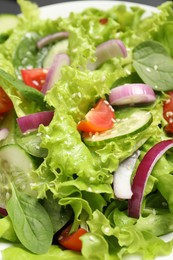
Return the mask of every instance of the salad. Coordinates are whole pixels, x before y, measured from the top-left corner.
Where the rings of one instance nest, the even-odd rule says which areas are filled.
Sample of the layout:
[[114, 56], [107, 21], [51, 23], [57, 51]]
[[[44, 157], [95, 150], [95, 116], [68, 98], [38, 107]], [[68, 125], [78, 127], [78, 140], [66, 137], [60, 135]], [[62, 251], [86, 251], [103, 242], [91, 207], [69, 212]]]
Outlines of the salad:
[[0, 112], [1, 116], [0, 139], [0, 234], [1, 242], [5, 241], [13, 244], [2, 251], [3, 259], [43, 259], [105, 260], [112, 259], [122, 260], [126, 255], [138, 254], [144, 259], [154, 259], [158, 256], [168, 255], [172, 252], [173, 241], [164, 242], [160, 236], [173, 232], [173, 106], [173, 2], [166, 2], [150, 15], [140, 6], [127, 7], [123, 2], [107, 10], [89, 8], [79, 13], [72, 13], [66, 18], [42, 19], [39, 8], [35, 3], [24, 0], [18, 0], [22, 15], [2, 15], [0, 29]]

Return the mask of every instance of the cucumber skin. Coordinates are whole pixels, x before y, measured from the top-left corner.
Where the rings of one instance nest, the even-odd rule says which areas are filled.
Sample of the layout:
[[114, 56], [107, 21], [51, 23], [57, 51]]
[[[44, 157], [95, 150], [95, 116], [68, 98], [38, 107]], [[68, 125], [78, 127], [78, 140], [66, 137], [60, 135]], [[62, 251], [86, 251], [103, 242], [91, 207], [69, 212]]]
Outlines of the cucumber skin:
[[[88, 146], [101, 146], [105, 145], [110, 142], [116, 142], [117, 140], [121, 140], [128, 137], [133, 136], [136, 134], [141, 132], [145, 130], [150, 126], [153, 121], [153, 117], [151, 113], [149, 112], [145, 112], [150, 114], [150, 118], [149, 119], [144, 125], [137, 129], [132, 132], [126, 134], [115, 136], [110, 138], [106, 138], [102, 140], [97, 141], [97, 136], [95, 139], [91, 137], [86, 136], [84, 133], [83, 138], [84, 143]], [[115, 129], [116, 127], [116, 122], [115, 124]], [[104, 132], [104, 133], [105, 134], [107, 131]], [[142, 118], [139, 119], [142, 120]], [[100, 135], [102, 134], [101, 132]], [[108, 131], [110, 131], [109, 129]]]

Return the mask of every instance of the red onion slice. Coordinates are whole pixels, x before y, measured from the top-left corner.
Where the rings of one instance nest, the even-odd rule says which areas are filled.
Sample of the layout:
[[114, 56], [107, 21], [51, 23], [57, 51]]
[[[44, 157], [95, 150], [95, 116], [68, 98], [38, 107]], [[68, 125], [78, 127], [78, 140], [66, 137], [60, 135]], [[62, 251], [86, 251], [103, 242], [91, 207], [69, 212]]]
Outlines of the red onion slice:
[[131, 104], [148, 103], [153, 102], [157, 99], [153, 90], [149, 85], [143, 84], [124, 84], [126, 85], [119, 86], [112, 89], [109, 95], [109, 101], [111, 105], [124, 105]]
[[48, 126], [51, 121], [53, 117], [54, 113], [53, 111], [44, 111], [40, 112], [24, 116], [23, 117], [17, 118], [17, 122], [22, 133], [24, 133], [32, 131], [38, 129], [39, 125], [42, 124], [45, 126]]
[[103, 43], [98, 46], [97, 46], [95, 55], [96, 57], [97, 58], [95, 62], [88, 62], [87, 67], [91, 71], [96, 69], [97, 68], [102, 64], [108, 60], [113, 58], [116, 57], [125, 57], [127, 56], [127, 52], [125, 47], [122, 41], [121, 40], [113, 39], [111, 40], [109, 40]]
[[5, 208], [0, 207], [0, 215], [5, 216], [9, 215], [8, 214]]
[[140, 154], [140, 151], [136, 151], [134, 154], [122, 162], [117, 170], [117, 171], [114, 172], [113, 185], [114, 193], [116, 197], [116, 198], [123, 199], [129, 199], [132, 197], [131, 182], [130, 184], [132, 174], [137, 160]]
[[173, 139], [168, 139], [170, 140], [165, 140], [160, 142], [155, 145], [147, 152], [142, 160], [139, 165], [133, 180], [132, 186], [132, 190], [133, 194], [131, 198], [128, 202], [128, 215], [131, 217], [135, 218], [139, 218], [141, 213], [141, 209], [144, 191], [148, 178], [153, 168], [157, 162], [165, 152], [169, 149], [173, 147]]
[[55, 83], [57, 81], [61, 78], [61, 70], [64, 65], [69, 65], [70, 63], [70, 59], [68, 55], [64, 53], [60, 53], [62, 54], [57, 54], [54, 59], [52, 64], [48, 72], [45, 83], [43, 86], [42, 90], [41, 90], [43, 94], [46, 94], [47, 91], [52, 88], [52, 87]]
[[0, 141], [6, 139], [9, 133], [9, 130], [7, 128], [3, 128], [1, 129], [0, 130]]
[[56, 32], [58, 33], [51, 34], [47, 36], [40, 39], [37, 43], [38, 50], [39, 49], [40, 49], [44, 47], [44, 46], [57, 40], [59, 40], [63, 39], [68, 38], [69, 34], [68, 32]]

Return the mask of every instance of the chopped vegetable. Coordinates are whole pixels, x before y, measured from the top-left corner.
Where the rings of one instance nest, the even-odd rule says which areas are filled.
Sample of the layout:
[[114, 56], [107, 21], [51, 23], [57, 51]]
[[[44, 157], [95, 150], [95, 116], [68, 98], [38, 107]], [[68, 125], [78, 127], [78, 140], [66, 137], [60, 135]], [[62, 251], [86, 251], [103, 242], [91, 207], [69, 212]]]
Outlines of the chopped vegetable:
[[85, 118], [86, 119], [79, 122], [77, 127], [79, 131], [90, 133], [102, 132], [112, 128], [114, 124], [115, 116], [114, 110], [113, 109], [106, 100], [102, 99], [100, 99], [92, 109], [86, 114]]
[[13, 104], [12, 102], [4, 90], [0, 87], [0, 114], [3, 114], [9, 111], [13, 108]]
[[[120, 119], [115, 120], [115, 122], [112, 128], [106, 131], [98, 133], [92, 134], [85, 133], [83, 134], [84, 142], [89, 146], [102, 145], [112, 141], [116, 142], [116, 141], [125, 139], [126, 138], [131, 138], [136, 134], [140, 134], [150, 126], [153, 120], [152, 114], [150, 112], [142, 111], [141, 112], [140, 110], [133, 113], [128, 117], [127, 117]], [[141, 145], [146, 141], [145, 137], [143, 141], [143, 138], [140, 143], [141, 143]], [[138, 148], [138, 143], [136, 145]]]
[[49, 50], [43, 61], [43, 67], [46, 68], [46, 69], [51, 67], [55, 58], [58, 54], [66, 54], [68, 50], [68, 39], [64, 39], [64, 40], [57, 41]]
[[5, 128], [1, 128], [3, 129], [0, 129], [0, 141], [6, 139], [9, 133], [9, 129]]
[[39, 112], [32, 114], [28, 115], [18, 118], [17, 117], [17, 122], [22, 132], [23, 133], [32, 131], [37, 129], [38, 128], [40, 124], [42, 124], [46, 126], [50, 123], [53, 117], [54, 113], [53, 111], [41, 111], [43, 112]]
[[16, 189], [34, 197], [35, 191], [31, 190], [31, 185], [34, 181], [34, 179], [31, 173], [36, 167], [36, 165], [32, 157], [27, 153], [19, 146], [15, 144], [9, 144], [0, 147], [0, 157], [1, 173], [0, 184], [1, 188], [0, 199], [0, 207], [6, 209], [6, 205], [8, 201], [11, 196], [11, 185], [15, 185]]
[[104, 25], [108, 23], [108, 18], [101, 18], [99, 21], [100, 23]]
[[68, 32], [59, 32], [52, 34], [44, 37], [40, 39], [37, 43], [37, 47], [40, 49], [44, 47], [44, 46], [53, 42], [57, 40], [62, 40], [60, 39], [68, 38], [69, 34]]
[[96, 47], [96, 53], [95, 51], [96, 61], [94, 62], [89, 62], [87, 66], [88, 69], [90, 70], [94, 70], [98, 68], [101, 65], [108, 60], [109, 60], [115, 57], [125, 57], [127, 56], [127, 52], [125, 47], [122, 41], [117, 39], [114, 39], [107, 41], [103, 43]]
[[82, 247], [82, 242], [79, 238], [88, 232], [84, 229], [80, 227], [78, 230], [73, 233], [70, 233], [71, 227], [71, 225], [69, 225], [63, 230], [57, 238], [59, 244], [65, 248], [71, 250], [77, 251], [81, 251]]
[[148, 179], [150, 174], [151, 174], [152, 170], [156, 163], [167, 150], [173, 147], [173, 140], [171, 139], [169, 140], [165, 140], [158, 143], [151, 148], [146, 154], [140, 163], [138, 167], [134, 178], [132, 184], [132, 191], [133, 195], [129, 201], [128, 208], [128, 215], [131, 217], [138, 218], [140, 217], [142, 204], [144, 191]]
[[168, 92], [167, 94], [169, 95], [168, 99], [164, 102], [163, 107], [163, 115], [168, 124], [166, 125], [165, 130], [167, 132], [173, 134], [173, 92]]
[[118, 168], [114, 173], [114, 178], [113, 183], [114, 193], [117, 199], [130, 199], [133, 193], [132, 194], [131, 185], [131, 177], [137, 160], [140, 154], [140, 151], [136, 151], [133, 155], [128, 158], [121, 163]]
[[9, 215], [8, 214], [6, 210], [7, 209], [5, 209], [1, 207], [0, 208], [0, 215], [5, 216]]
[[149, 86], [145, 84], [124, 84], [126, 85], [119, 86], [112, 89], [109, 96], [109, 101], [111, 105], [130, 105], [144, 103], [150, 103], [155, 101], [156, 100], [156, 96], [152, 88]]
[[35, 68], [33, 69], [22, 69], [21, 72], [22, 77], [24, 82], [25, 82], [25, 84], [38, 90], [41, 91], [42, 88], [45, 82], [47, 75], [48, 71], [47, 69], [39, 68]]
[[47, 91], [51, 89], [54, 84], [61, 78], [61, 70], [64, 65], [68, 65], [70, 64], [70, 60], [68, 55], [63, 53], [61, 54], [57, 54], [54, 59], [52, 65], [49, 70], [48, 73], [45, 83], [43, 86], [42, 91], [43, 94], [46, 94]]

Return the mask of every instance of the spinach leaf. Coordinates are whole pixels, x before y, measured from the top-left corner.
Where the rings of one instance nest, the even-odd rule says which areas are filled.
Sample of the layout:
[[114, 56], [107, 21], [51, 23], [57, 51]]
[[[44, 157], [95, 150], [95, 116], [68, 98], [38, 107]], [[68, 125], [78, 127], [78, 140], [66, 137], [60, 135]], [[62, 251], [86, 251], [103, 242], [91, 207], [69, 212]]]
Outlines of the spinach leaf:
[[46, 209], [48, 213], [53, 225], [54, 233], [55, 233], [61, 229], [70, 219], [73, 213], [72, 209], [68, 207], [61, 206], [59, 203], [59, 199], [54, 199], [51, 193], [49, 192], [47, 195], [47, 199], [44, 200], [43, 203], [44, 208]]
[[47, 252], [51, 245], [53, 236], [53, 229], [51, 221], [48, 214], [44, 208], [38, 201], [38, 200], [25, 194], [18, 191], [12, 185], [12, 195], [7, 204], [7, 211], [12, 223], [17, 236], [21, 243], [29, 250], [34, 253], [38, 254], [42, 254]]
[[133, 53], [133, 65], [136, 71], [140, 77], [143, 81], [145, 83], [151, 86], [154, 90], [159, 91], [165, 91], [172, 90], [173, 88], [173, 61], [171, 57], [169, 55], [166, 50], [159, 42], [153, 41], [145, 41], [137, 46], [134, 50]]
[[28, 32], [28, 33], [24, 35], [16, 49], [13, 59], [13, 63], [17, 75], [20, 76], [20, 70], [23, 68], [35, 68], [42, 67], [42, 62], [44, 58], [47, 53], [47, 48], [43, 48], [39, 51], [36, 44], [40, 37], [37, 33], [33, 32]]

